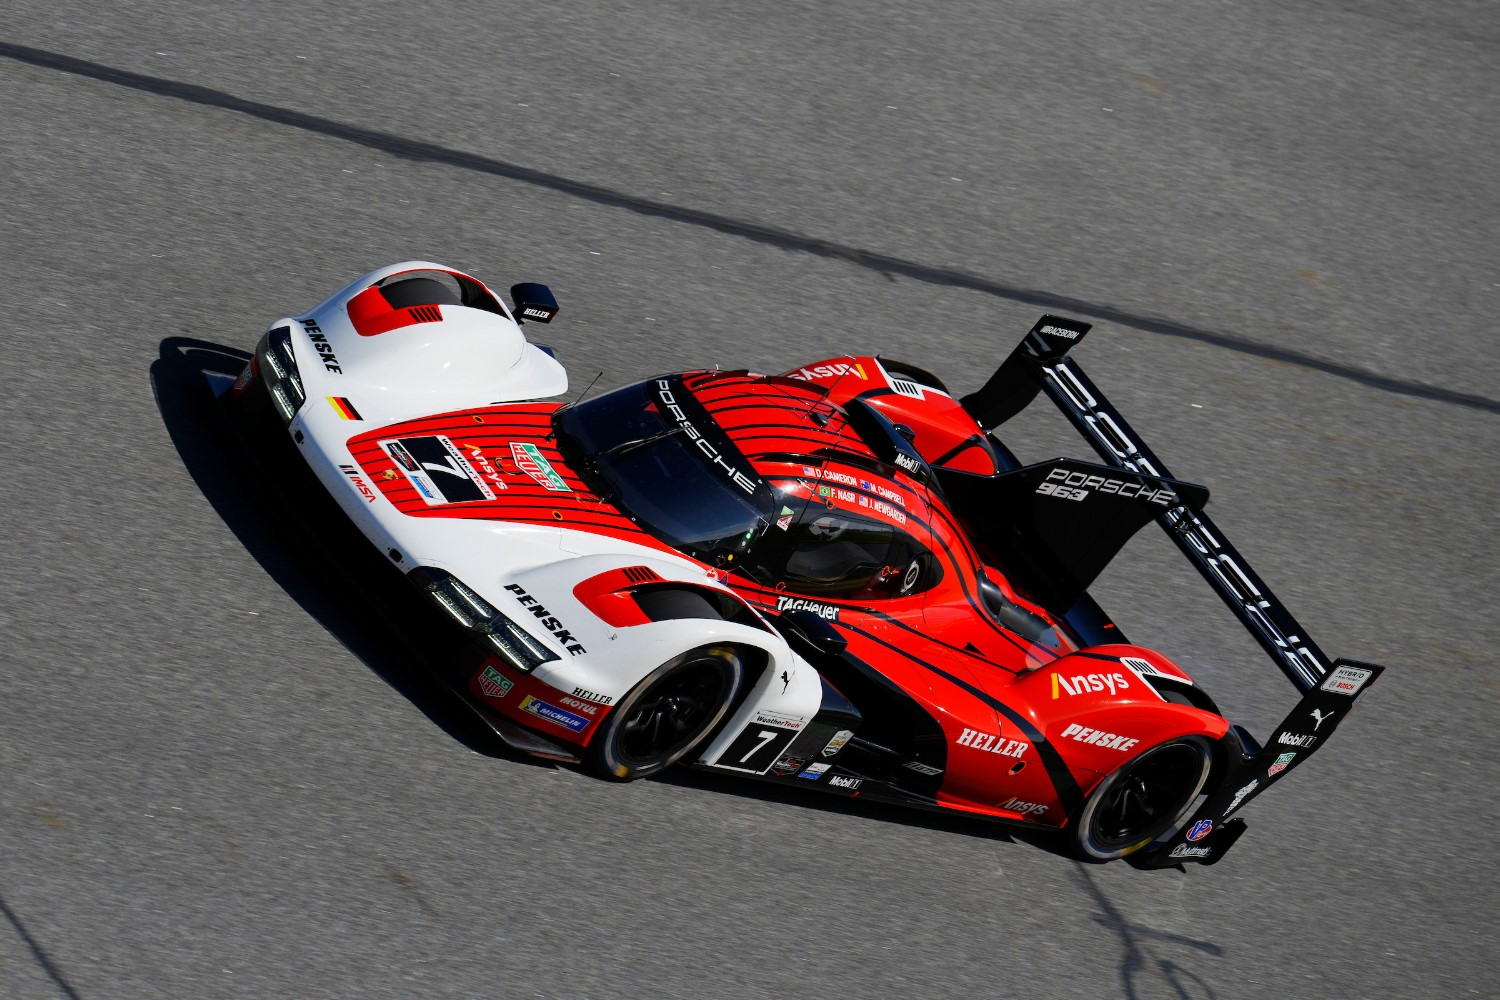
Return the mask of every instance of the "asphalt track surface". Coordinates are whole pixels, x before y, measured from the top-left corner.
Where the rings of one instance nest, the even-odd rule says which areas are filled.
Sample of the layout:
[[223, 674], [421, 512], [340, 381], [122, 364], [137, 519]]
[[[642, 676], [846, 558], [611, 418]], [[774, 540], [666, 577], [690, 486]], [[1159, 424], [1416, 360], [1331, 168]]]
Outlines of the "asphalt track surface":
[[[0, 412], [6, 447], [0, 588], [0, 996], [22, 998], [297, 997], [1451, 997], [1496, 995], [1497, 565], [1500, 267], [1500, 16], [1491, 2], [798, 3], [104, 4], [65, 1], [10, 10], [0, 31]], [[855, 348], [909, 359], [970, 391], [1043, 310], [1096, 322], [1078, 358], [1180, 477], [1213, 486], [1212, 514], [1329, 653], [1389, 664], [1387, 676], [1308, 766], [1243, 812], [1251, 829], [1221, 865], [1182, 872], [1081, 865], [993, 827], [820, 800], [692, 775], [620, 786], [506, 756], [420, 677], [400, 627], [342, 599], [338, 574], [298, 555], [297, 536], [249, 494], [194, 397], [193, 366], [250, 348], [265, 325], [377, 266], [413, 257], [449, 262], [496, 284], [548, 281], [564, 307], [546, 336], [583, 387], [711, 363], [775, 371]], [[1234, 717], [1264, 734], [1294, 693], [1160, 534], [1148, 528], [1096, 591], [1129, 632], [1188, 665]], [[1087, 453], [1053, 413], [1020, 419], [1023, 457]]]

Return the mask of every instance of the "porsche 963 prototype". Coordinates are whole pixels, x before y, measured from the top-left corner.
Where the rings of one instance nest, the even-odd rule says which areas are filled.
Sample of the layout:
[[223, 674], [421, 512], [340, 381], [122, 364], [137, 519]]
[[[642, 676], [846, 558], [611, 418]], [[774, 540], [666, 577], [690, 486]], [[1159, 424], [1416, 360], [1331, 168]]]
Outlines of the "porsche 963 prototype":
[[[680, 764], [794, 786], [1059, 831], [1081, 858], [1150, 867], [1219, 861], [1246, 828], [1239, 812], [1321, 748], [1383, 668], [1327, 658], [1206, 514], [1206, 488], [1176, 479], [1070, 356], [1090, 326], [1044, 315], [977, 392], [955, 398], [935, 375], [908, 364], [862, 354], [826, 359], [774, 376], [727, 369], [667, 373], [563, 405], [568, 376], [548, 350], [528, 342], [521, 325], [551, 322], [559, 307], [545, 285], [516, 284], [509, 305], [477, 278], [431, 262], [405, 262], [367, 274], [313, 309], [273, 322], [238, 380], [210, 379], [231, 421], [257, 449], [328, 497], [462, 643], [443, 677], [507, 745], [625, 781]], [[1226, 718], [1191, 674], [1160, 652], [1132, 644], [1087, 589], [1139, 528], [1157, 521], [1300, 693], [1296, 705], [1264, 742]], [[1045, 393], [1093, 447], [1099, 462], [1061, 458], [1025, 465], [996, 430]]]

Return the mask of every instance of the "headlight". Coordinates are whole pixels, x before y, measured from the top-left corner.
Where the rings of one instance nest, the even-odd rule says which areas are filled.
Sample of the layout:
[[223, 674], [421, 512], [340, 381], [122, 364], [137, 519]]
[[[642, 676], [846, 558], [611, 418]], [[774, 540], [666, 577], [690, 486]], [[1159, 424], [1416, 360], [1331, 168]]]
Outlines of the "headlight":
[[272, 399], [285, 421], [288, 425], [307, 398], [301, 381], [291, 343], [290, 327], [276, 327], [263, 338], [257, 352], [260, 370], [265, 380]]
[[530, 674], [540, 664], [561, 658], [529, 633], [483, 600], [473, 589], [445, 571], [427, 567], [420, 567], [407, 573], [409, 579], [463, 628], [474, 634], [477, 639], [517, 669]]

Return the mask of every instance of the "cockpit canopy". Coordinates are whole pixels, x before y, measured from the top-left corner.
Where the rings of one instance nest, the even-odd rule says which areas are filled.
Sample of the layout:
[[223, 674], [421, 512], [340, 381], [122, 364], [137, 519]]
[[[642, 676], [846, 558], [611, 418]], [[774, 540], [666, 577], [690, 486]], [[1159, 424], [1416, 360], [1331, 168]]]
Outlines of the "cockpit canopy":
[[879, 517], [833, 506], [819, 495], [818, 483], [801, 478], [789, 463], [786, 476], [759, 472], [677, 377], [665, 377], [631, 385], [560, 410], [553, 420], [564, 453], [594, 491], [658, 538], [702, 562], [745, 574], [768, 587], [783, 583], [790, 592], [837, 599], [870, 600], [911, 595], [931, 587], [941, 577], [938, 562], [911, 534]]

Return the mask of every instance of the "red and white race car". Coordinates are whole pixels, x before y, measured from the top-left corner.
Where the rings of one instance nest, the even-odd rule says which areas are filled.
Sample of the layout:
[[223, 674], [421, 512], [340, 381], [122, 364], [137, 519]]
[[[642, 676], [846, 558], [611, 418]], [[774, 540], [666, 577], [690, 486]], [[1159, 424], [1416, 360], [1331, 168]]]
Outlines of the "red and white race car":
[[[720, 370], [664, 374], [571, 404], [539, 401], [567, 390], [563, 367], [523, 335], [520, 321], [550, 322], [558, 307], [545, 285], [514, 285], [511, 307], [475, 278], [428, 261], [375, 270], [310, 311], [274, 322], [238, 380], [210, 379], [236, 426], [283, 470], [288, 490], [306, 474], [465, 642], [445, 678], [507, 744], [627, 781], [679, 763], [785, 784], [1063, 831], [1081, 857], [1151, 866], [1217, 862], [1245, 829], [1238, 810], [1311, 756], [1383, 670], [1374, 664], [1328, 661], [1203, 512], [1207, 489], [1175, 480], [1068, 355], [1090, 327], [1046, 315], [978, 392], [957, 400], [925, 370], [869, 355], [827, 359], [775, 376]], [[1296, 686], [1302, 699], [1264, 744], [1228, 721], [1188, 673], [1159, 652], [1131, 644], [1086, 590], [1133, 532], [1159, 521]], [[1100, 463], [1062, 458], [1025, 466], [993, 431], [1045, 390], [1099, 453]]]

